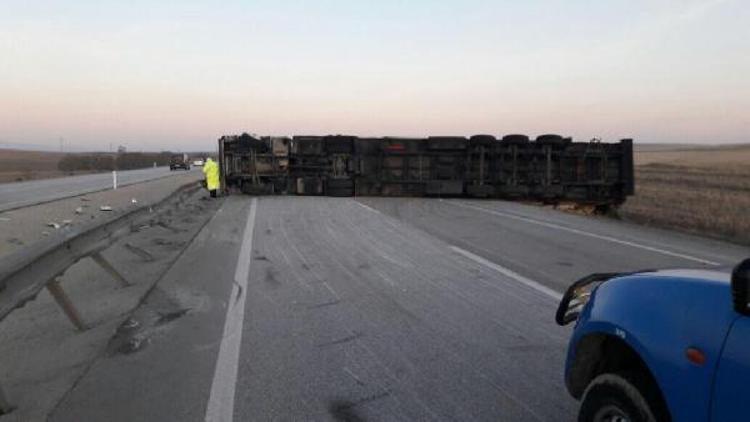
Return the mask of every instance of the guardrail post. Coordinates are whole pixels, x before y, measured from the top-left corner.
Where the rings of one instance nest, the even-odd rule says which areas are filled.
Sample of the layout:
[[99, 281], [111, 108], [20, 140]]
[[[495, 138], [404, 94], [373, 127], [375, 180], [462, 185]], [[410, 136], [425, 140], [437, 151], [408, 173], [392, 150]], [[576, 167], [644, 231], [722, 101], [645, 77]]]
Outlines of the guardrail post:
[[[48, 283], [46, 287], [57, 303], [62, 309], [73, 325], [80, 331], [85, 331], [87, 328], [74, 305], [61, 286], [59, 279], [55, 278]], [[2, 405], [2, 393], [0, 390], [0, 408]]]
[[120, 274], [100, 253], [98, 251], [90, 256], [90, 257], [108, 273], [119, 282], [122, 287], [128, 287], [132, 284]]

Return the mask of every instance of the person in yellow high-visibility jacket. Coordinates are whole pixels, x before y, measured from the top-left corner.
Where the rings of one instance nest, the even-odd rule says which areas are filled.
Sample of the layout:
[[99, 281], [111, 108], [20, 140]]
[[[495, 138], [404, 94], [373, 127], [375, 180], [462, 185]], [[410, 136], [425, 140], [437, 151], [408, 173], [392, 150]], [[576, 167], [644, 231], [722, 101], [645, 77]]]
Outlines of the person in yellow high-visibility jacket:
[[220, 183], [219, 174], [219, 167], [217, 163], [210, 158], [207, 158], [205, 162], [202, 170], [205, 175], [207, 188], [209, 190], [210, 196], [214, 198], [217, 197], [217, 191], [219, 188]]

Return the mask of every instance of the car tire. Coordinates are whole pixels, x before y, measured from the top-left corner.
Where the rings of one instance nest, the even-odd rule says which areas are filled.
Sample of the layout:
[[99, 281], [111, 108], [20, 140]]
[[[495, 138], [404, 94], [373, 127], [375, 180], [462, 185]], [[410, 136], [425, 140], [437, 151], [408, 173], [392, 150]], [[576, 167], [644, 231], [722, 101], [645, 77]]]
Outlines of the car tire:
[[635, 378], [621, 374], [608, 374], [598, 375], [588, 386], [583, 394], [578, 418], [578, 422], [601, 422], [611, 420], [616, 416], [620, 416], [625, 420], [633, 422], [656, 422], [653, 409], [639, 389], [628, 380]]

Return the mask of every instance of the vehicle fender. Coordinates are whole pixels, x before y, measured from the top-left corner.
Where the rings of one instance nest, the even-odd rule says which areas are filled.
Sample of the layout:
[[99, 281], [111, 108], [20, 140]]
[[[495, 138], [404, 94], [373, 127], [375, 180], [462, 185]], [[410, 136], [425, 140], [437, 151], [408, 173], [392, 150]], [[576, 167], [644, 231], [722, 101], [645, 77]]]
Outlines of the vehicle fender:
[[[601, 334], [611, 335], [619, 338], [636, 352], [654, 377], [663, 395], [673, 420], [682, 421], [705, 421], [709, 418], [711, 387], [722, 345], [732, 321], [736, 316], [732, 309], [731, 294], [726, 285], [714, 280], [689, 280], [678, 277], [652, 277], [646, 274], [632, 275], [613, 279], [599, 286], [579, 317], [576, 328], [571, 340], [566, 368], [570, 369], [575, 361], [577, 348], [587, 336]], [[703, 352], [706, 361], [701, 365], [692, 364], [686, 357], [687, 349], [693, 347]]]

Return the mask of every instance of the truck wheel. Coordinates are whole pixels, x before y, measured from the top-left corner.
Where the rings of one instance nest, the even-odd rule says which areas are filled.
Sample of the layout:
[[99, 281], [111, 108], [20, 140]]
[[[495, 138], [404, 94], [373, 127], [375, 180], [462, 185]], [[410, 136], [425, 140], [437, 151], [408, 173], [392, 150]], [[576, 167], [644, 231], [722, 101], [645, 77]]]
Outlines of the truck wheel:
[[330, 179], [326, 181], [325, 194], [332, 197], [349, 197], [354, 196], [354, 181], [351, 179]]
[[506, 144], [525, 144], [529, 142], [529, 137], [525, 135], [519, 134], [509, 134], [511, 135], [506, 135], [502, 138], [502, 142]]
[[538, 144], [545, 145], [562, 146], [567, 144], [571, 142], [571, 138], [565, 138], [559, 135], [553, 134], [544, 134], [546, 135], [541, 135], [536, 138], [536, 143]]
[[497, 143], [497, 139], [491, 135], [474, 135], [469, 138], [469, 144], [474, 145], [491, 146]]
[[584, 393], [578, 419], [579, 422], [656, 422], [652, 408], [639, 390], [625, 376], [614, 374], [603, 374], [596, 377], [589, 385]]

